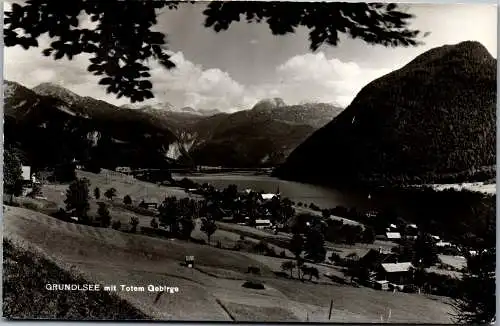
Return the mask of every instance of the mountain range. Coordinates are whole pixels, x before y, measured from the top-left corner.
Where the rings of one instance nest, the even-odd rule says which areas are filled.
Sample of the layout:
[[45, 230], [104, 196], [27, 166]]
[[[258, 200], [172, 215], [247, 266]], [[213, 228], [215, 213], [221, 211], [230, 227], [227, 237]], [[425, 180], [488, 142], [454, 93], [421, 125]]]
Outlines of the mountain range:
[[5, 101], [5, 142], [19, 149], [30, 164], [46, 166], [74, 159], [85, 161], [91, 159], [102, 167], [113, 168], [117, 166], [150, 167], [170, 167], [176, 164], [187, 165], [211, 165], [237, 167], [255, 167], [282, 163], [290, 152], [316, 129], [329, 121], [342, 109], [328, 104], [313, 104], [288, 106], [282, 101], [263, 108], [261, 104], [270, 101], [262, 100], [253, 109], [230, 114], [217, 111], [198, 111], [189, 107], [178, 109], [168, 103], [140, 106], [118, 106], [90, 97], [81, 96], [59, 85], [44, 83], [30, 89], [15, 82], [4, 81]]
[[385, 185], [407, 183], [436, 183], [469, 181], [478, 178], [491, 178], [495, 176], [496, 153], [496, 83], [497, 61], [481, 43], [470, 41], [434, 48], [420, 55], [403, 67], [371, 82], [360, 91], [350, 105], [332, 121], [316, 131], [290, 154], [285, 163], [275, 170], [274, 174], [281, 178], [334, 186], [353, 186], [359, 184]]
[[175, 136], [162, 121], [144, 113], [119, 108], [106, 102], [89, 97], [82, 97], [60, 86], [45, 83], [29, 89], [15, 82], [4, 81], [5, 101], [4, 109], [5, 125], [5, 143], [13, 146], [25, 153], [25, 159], [33, 165], [48, 166], [76, 159], [84, 162], [91, 156], [103, 167], [111, 167], [119, 165], [139, 166], [164, 167], [171, 164], [173, 160], [167, 156], [169, 148], [176, 140]]

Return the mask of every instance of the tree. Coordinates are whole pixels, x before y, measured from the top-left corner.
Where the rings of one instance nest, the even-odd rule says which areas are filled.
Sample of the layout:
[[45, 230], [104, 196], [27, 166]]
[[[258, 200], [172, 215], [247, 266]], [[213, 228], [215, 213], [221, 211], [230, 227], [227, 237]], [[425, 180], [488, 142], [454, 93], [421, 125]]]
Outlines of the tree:
[[97, 174], [98, 174], [101, 172], [101, 168], [99, 165], [99, 161], [92, 157], [90, 159], [86, 160], [84, 166], [84, 170], [87, 171]]
[[27, 195], [33, 198], [36, 198], [38, 196], [42, 196], [42, 187], [40, 183], [36, 182], [35, 181], [32, 185], [32, 191]]
[[281, 222], [286, 223], [295, 215], [295, 210], [293, 206], [293, 202], [288, 198], [283, 198], [283, 200], [281, 202], [281, 206], [282, 212], [281, 210], [282, 215], [281, 218]]
[[202, 224], [200, 230], [206, 234], [208, 239], [208, 244], [210, 244], [210, 239], [217, 229], [217, 227], [216, 222], [211, 219], [205, 218], [203, 219], [202, 220]]
[[290, 271], [290, 278], [293, 278], [293, 270], [295, 267], [296, 266], [294, 261], [286, 261], [281, 264], [281, 269], [285, 271]]
[[308, 258], [316, 262], [321, 262], [325, 260], [326, 252], [324, 245], [324, 237], [318, 225], [317, 225], [309, 229], [306, 235], [306, 240], [304, 248], [306, 252]]
[[71, 182], [77, 179], [75, 168], [76, 170], [76, 168], [75, 164], [67, 162], [62, 163], [58, 164], [54, 167], [54, 177], [56, 181], [62, 183]]
[[139, 223], [139, 221], [137, 217], [131, 217], [131, 219], [129, 223], [131, 226], [130, 232], [132, 233], [136, 233], [137, 231], [137, 227]]
[[189, 217], [187, 216], [180, 219], [181, 230], [180, 233], [183, 239], [189, 239], [191, 236], [192, 231], [194, 230], [195, 226], [194, 222], [191, 217]]
[[165, 198], [165, 199], [158, 208], [159, 212], [159, 219], [162, 224], [168, 225], [171, 233], [177, 234], [178, 230], [179, 207], [178, 202], [176, 197], [173, 196]]
[[147, 209], [148, 207], [144, 200], [144, 199], [142, 200], [141, 201], [138, 206], [140, 208]]
[[420, 265], [424, 267], [429, 267], [435, 265], [439, 261], [437, 253], [437, 248], [433, 240], [429, 235], [424, 233], [419, 235], [414, 243], [414, 251], [415, 255], [414, 260], [415, 260], [415, 264]]
[[13, 202], [13, 196], [17, 196], [21, 195], [22, 191], [22, 185], [23, 181], [21, 163], [19, 159], [15, 153], [10, 149], [5, 148], [4, 153], [4, 166], [3, 164], [4, 192], [10, 195], [10, 199], [11, 205]]
[[94, 195], [95, 199], [99, 200], [100, 198], [100, 191], [99, 187], [96, 187], [94, 190]]
[[128, 195], [126, 195], [123, 200], [123, 203], [126, 205], [130, 205], [132, 204], [132, 200], [130, 196]]
[[370, 227], [365, 227], [365, 228], [362, 233], [361, 237], [363, 242], [365, 243], [369, 243], [370, 244], [374, 242], [376, 237], [375, 231]]
[[75, 180], [75, 181], [70, 184], [66, 192], [66, 200], [65, 198], [66, 210], [74, 212], [72, 213], [81, 218], [85, 221], [89, 219], [87, 214], [90, 207], [89, 204], [89, 180], [85, 178]]
[[109, 199], [112, 200], [117, 194], [117, 192], [115, 188], [109, 188], [109, 189], [105, 191], [104, 196]]
[[121, 227], [121, 223], [118, 219], [116, 222], [115, 220], [112, 224], [112, 228], [116, 230], [119, 230]]
[[294, 254], [296, 258], [298, 271], [298, 275], [299, 279], [301, 278], [300, 267], [302, 263], [301, 255], [304, 250], [304, 241], [303, 237], [299, 234], [298, 233], [294, 233], [290, 241], [290, 251]]
[[106, 228], [110, 226], [111, 222], [111, 218], [109, 210], [106, 204], [101, 202], [99, 204], [98, 211], [99, 212], [97, 212], [100, 219], [100, 224], [101, 226]]
[[304, 241], [303, 237], [299, 234], [293, 234], [293, 235], [290, 241], [290, 250], [296, 257], [300, 257], [304, 249]]
[[457, 324], [488, 324], [492, 322], [496, 316], [496, 296], [495, 291], [496, 287], [495, 278], [496, 261], [495, 248], [493, 248], [474, 256], [467, 257], [467, 267], [463, 274], [462, 280], [459, 291], [460, 297], [454, 300], [452, 304], [455, 311], [454, 317]]
[[157, 222], [156, 218], [153, 218], [150, 223], [151, 227], [155, 229], [157, 229], [159, 226], [158, 222]]
[[[118, 98], [127, 97], [133, 102], [153, 98], [150, 68], [145, 64], [151, 59], [157, 60], [167, 70], [175, 67], [168, 50], [164, 33], [151, 31], [157, 22], [156, 15], [160, 9], [178, 9], [179, 1], [138, 1], [124, 2], [115, 0], [102, 2], [75, 0], [62, 5], [56, 2], [45, 2], [34, 0], [29, 0], [22, 5], [14, 3], [11, 11], [5, 12], [4, 25], [4, 44], [8, 47], [20, 45], [25, 49], [38, 46], [38, 39], [46, 33], [53, 41], [42, 53], [57, 60], [65, 56], [69, 59], [82, 54], [90, 55], [88, 71], [101, 78], [99, 84], [105, 86], [108, 93], [116, 94]], [[371, 44], [379, 44], [385, 46], [415, 46], [423, 43], [419, 39], [420, 31], [409, 29], [409, 25], [414, 16], [399, 10], [396, 4], [328, 2], [318, 3], [300, 2], [296, 3], [278, 2], [252, 2], [242, 3], [216, 1], [209, 3], [203, 13], [205, 17], [205, 27], [212, 28], [217, 32], [227, 30], [232, 23], [244, 17], [248, 23], [266, 22], [274, 35], [293, 34], [300, 25], [309, 29], [310, 48], [314, 51], [324, 44], [335, 46], [339, 45], [341, 33]], [[82, 26], [79, 21], [89, 17], [92, 22], [97, 22], [95, 27]]]

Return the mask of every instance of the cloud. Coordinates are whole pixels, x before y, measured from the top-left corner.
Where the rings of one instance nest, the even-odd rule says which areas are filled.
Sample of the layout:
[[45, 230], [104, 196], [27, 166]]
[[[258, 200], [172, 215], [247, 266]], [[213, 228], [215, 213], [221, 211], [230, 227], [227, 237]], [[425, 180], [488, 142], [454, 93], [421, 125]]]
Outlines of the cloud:
[[[299, 54], [307, 48], [305, 41], [307, 34], [276, 38], [270, 34], [266, 25], [262, 30], [250, 29], [250, 25], [237, 25], [229, 31], [218, 34], [204, 28], [199, 23], [199, 35], [191, 31], [187, 34], [174, 31], [187, 30], [180, 22], [187, 21], [191, 24], [201, 17], [198, 9], [186, 6], [181, 16], [177, 11], [166, 19], [173, 24], [161, 28], [173, 41], [168, 44], [177, 51], [172, 59], [178, 66], [169, 72], [155, 62], [151, 62], [151, 70], [155, 99], [148, 102], [169, 102], [177, 107], [190, 106], [200, 109], [216, 109], [230, 111], [250, 108], [259, 100], [270, 97], [280, 97], [290, 104], [310, 101], [337, 103], [344, 106], [348, 105], [363, 86], [375, 79], [404, 64], [429, 48], [467, 39], [479, 39], [496, 56], [496, 35], [493, 31], [496, 24], [496, 11], [486, 6], [459, 5], [445, 6], [418, 5], [410, 8], [416, 15], [415, 28], [432, 32], [425, 47], [389, 49], [381, 47], [367, 47], [359, 41], [347, 40], [337, 48], [325, 48], [324, 52]], [[42, 36], [39, 48], [26, 51], [19, 46], [4, 49], [5, 77], [31, 87], [43, 82], [55, 82], [81, 95], [95, 97], [118, 105], [130, 103], [124, 98], [117, 100], [113, 94], [106, 94], [105, 88], [97, 84], [99, 79], [87, 72], [88, 55], [79, 55], [72, 60], [62, 59], [57, 61], [42, 56], [41, 52], [50, 41]], [[89, 28], [92, 24], [86, 17], [82, 17], [82, 26]], [[4, 1], [4, 8], [8, 10], [11, 2]], [[446, 22], [442, 20], [443, 14], [447, 17]]]
[[272, 83], [260, 88], [255, 86], [257, 94], [262, 93], [282, 97], [287, 103], [297, 103], [307, 101], [336, 103], [346, 107], [361, 89], [361, 88], [374, 79], [379, 77], [389, 72], [387, 69], [378, 69], [362, 68], [357, 64], [353, 62], [344, 62], [335, 58], [328, 59], [322, 51], [316, 54], [310, 53], [294, 56], [276, 68], [276, 74], [279, 79], [279, 82]]
[[[213, 67], [207, 68], [190, 61], [180, 52], [173, 53], [172, 60], [177, 67], [168, 71], [156, 62], [150, 63], [154, 94], [155, 98], [143, 104], [153, 104], [157, 102], [170, 102], [177, 108], [189, 106], [199, 109], [217, 109], [228, 112], [250, 108], [262, 98], [278, 97], [291, 104], [311, 101], [336, 103], [347, 106], [359, 90], [370, 81], [389, 71], [362, 68], [354, 62], [344, 62], [335, 58], [329, 58], [322, 52], [297, 55], [291, 57], [275, 67], [270, 80], [263, 80], [268, 77], [261, 76], [262, 82], [251, 85], [242, 84], [233, 78], [229, 72]], [[39, 40], [39, 47], [26, 50], [19, 46], [4, 49], [5, 79], [19, 82], [30, 88], [44, 82], [56, 83], [82, 96], [91, 96], [117, 105], [128, 104], [129, 100], [125, 98], [118, 99], [112, 94], [106, 94], [105, 88], [97, 83], [99, 78], [87, 72], [90, 56], [85, 54], [77, 56], [71, 60], [65, 58], [56, 61], [49, 57], [44, 57], [41, 52], [51, 42], [47, 36], [42, 36]], [[82, 27], [91, 28], [92, 24], [85, 15], [79, 18]], [[254, 73], [251, 66], [244, 67], [248, 74]], [[253, 39], [249, 42], [257, 46], [259, 40]], [[8, 11], [10, 4], [4, 1], [4, 6]], [[248, 58], [242, 58], [242, 66]]]
[[[297, 55], [275, 68], [274, 81], [252, 85], [244, 85], [234, 80], [229, 73], [216, 68], [207, 69], [186, 59], [181, 51], [173, 54], [172, 59], [176, 64], [176, 68], [168, 71], [155, 62], [150, 65], [155, 99], [145, 103], [169, 102], [178, 107], [190, 106], [200, 109], [217, 109], [225, 111], [233, 111], [249, 108], [262, 98], [273, 97], [280, 97], [290, 104], [310, 101], [337, 103], [346, 107], [363, 85], [389, 71], [363, 68], [353, 62], [343, 62], [334, 58], [328, 59], [324, 53]], [[128, 103], [127, 99], [118, 100], [111, 94], [106, 94], [105, 89], [97, 84], [98, 79], [87, 72], [88, 56], [79, 56], [72, 60], [63, 59], [58, 61], [42, 56], [40, 52], [49, 41], [45, 40], [39, 49], [26, 51], [20, 47], [6, 48], [5, 53], [5, 79], [17, 81], [29, 87], [33, 87], [43, 82], [52, 82], [57, 83], [81, 95], [92, 96], [119, 105]]]

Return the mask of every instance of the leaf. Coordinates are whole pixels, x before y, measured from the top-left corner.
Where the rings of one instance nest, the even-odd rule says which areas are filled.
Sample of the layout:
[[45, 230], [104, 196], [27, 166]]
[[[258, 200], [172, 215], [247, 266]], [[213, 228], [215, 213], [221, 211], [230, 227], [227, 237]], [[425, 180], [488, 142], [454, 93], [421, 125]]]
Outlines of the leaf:
[[59, 51], [58, 50], [54, 56], [54, 59], [57, 60], [61, 59], [62, 57], [63, 59], [64, 53], [64, 52], [60, 50]]
[[398, 6], [394, 3], [391, 3], [387, 5], [387, 11], [392, 11], [396, 9], [397, 7]]
[[112, 84], [113, 80], [111, 77], [104, 77], [106, 78], [102, 78], [99, 82], [100, 85], [108, 85]]
[[92, 64], [88, 66], [87, 70], [90, 72], [97, 71], [101, 70], [101, 67], [99, 65], [95, 64]]
[[152, 84], [151, 82], [147, 80], [144, 80], [139, 82], [139, 87], [142, 89], [150, 89], [152, 88]]

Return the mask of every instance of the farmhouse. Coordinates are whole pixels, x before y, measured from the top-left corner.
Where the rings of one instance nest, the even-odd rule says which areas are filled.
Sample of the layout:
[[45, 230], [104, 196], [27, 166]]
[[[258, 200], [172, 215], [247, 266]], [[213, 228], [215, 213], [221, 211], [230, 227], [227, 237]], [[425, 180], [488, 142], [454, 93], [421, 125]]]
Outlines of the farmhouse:
[[382, 263], [378, 271], [378, 280], [386, 280], [398, 284], [406, 284], [411, 281], [413, 269], [411, 262], [405, 262], [401, 263]]
[[399, 241], [401, 238], [401, 234], [398, 232], [386, 232], [386, 239], [392, 241]]
[[259, 219], [255, 220], [255, 227], [258, 229], [263, 229], [271, 226], [271, 223], [269, 219]]
[[431, 235], [431, 238], [436, 241], [440, 241], [440, 237], [436, 235]]
[[117, 172], [125, 174], [131, 174], [132, 172], [131, 168], [129, 167], [118, 167], [114, 170]]
[[22, 166], [22, 175], [23, 181], [28, 182], [32, 181], [31, 180], [31, 167], [29, 166]]
[[142, 208], [149, 209], [157, 209], [158, 207], [158, 203], [152, 202], [146, 202], [143, 200], [138, 206]]
[[438, 247], [450, 247], [453, 245], [449, 242], [444, 242], [441, 240], [435, 244]]
[[261, 198], [264, 200], [270, 200], [277, 196], [276, 194], [270, 193], [263, 193], [265, 194], [261, 194]]
[[385, 280], [381, 280], [377, 281], [373, 281], [373, 288], [374, 288], [378, 290], [384, 290], [384, 291], [389, 289], [389, 281]]
[[234, 222], [234, 220], [233, 216], [223, 216], [222, 218], [222, 222], [227, 222], [225, 223]]
[[23, 166], [21, 167], [22, 173], [22, 186], [23, 188], [22, 195], [25, 196], [28, 194], [33, 190], [33, 186], [36, 180], [32, 174], [31, 173], [31, 166]]

